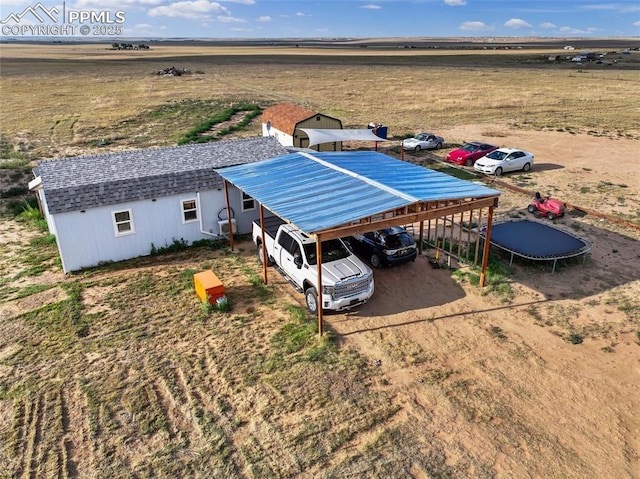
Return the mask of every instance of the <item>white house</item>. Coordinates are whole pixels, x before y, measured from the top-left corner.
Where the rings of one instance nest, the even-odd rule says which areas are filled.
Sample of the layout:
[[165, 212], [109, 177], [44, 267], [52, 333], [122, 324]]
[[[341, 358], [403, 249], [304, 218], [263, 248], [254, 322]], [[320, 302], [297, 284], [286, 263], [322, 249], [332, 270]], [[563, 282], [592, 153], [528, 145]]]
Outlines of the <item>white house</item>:
[[[160, 247], [171, 244], [175, 240], [184, 240], [190, 243], [196, 240], [219, 237], [229, 230], [223, 181], [213, 168], [244, 164], [284, 155], [289, 152], [273, 138], [259, 137], [255, 138], [171, 147], [139, 150], [39, 161], [29, 188], [37, 193], [42, 210], [50, 230], [56, 237], [64, 272], [73, 271], [107, 262], [118, 261], [150, 254], [152, 246]], [[250, 233], [252, 220], [259, 214], [254, 200], [239, 190], [229, 188], [229, 201], [234, 213], [234, 233]]]

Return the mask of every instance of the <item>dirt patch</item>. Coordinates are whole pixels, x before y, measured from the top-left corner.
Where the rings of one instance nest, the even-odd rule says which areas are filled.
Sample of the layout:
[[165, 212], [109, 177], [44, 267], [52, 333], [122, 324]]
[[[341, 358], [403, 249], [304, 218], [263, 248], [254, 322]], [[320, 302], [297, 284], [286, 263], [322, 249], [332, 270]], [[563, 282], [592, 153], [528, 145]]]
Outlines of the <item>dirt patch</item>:
[[217, 136], [219, 132], [226, 129], [234, 126], [241, 122], [245, 117], [248, 112], [246, 111], [241, 111], [233, 114], [229, 120], [215, 124], [211, 129], [201, 134], [201, 135], [206, 136]]
[[8, 320], [30, 311], [58, 302], [66, 298], [66, 294], [59, 286], [51, 289], [30, 295], [22, 299], [7, 302], [1, 305], [0, 306], [0, 318]]

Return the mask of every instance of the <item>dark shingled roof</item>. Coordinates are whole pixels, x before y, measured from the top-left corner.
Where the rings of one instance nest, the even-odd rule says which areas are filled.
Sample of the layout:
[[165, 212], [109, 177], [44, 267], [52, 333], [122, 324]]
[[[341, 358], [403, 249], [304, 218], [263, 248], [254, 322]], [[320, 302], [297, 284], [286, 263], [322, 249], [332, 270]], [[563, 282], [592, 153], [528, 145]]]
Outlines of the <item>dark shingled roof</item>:
[[39, 161], [37, 171], [41, 178], [50, 214], [55, 214], [160, 197], [203, 190], [222, 188], [222, 179], [213, 169], [249, 163], [288, 154], [287, 150], [271, 137], [254, 137], [256, 138], [214, 142], [173, 147], [148, 149]]

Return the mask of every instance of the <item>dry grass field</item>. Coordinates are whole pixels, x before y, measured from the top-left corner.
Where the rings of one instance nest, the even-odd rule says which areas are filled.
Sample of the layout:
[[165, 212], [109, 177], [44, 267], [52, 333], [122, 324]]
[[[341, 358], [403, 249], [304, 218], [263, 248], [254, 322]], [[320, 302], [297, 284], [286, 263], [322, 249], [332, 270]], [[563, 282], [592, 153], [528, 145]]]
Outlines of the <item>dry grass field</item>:
[[[409, 266], [376, 271], [376, 295], [356, 312], [325, 315], [327, 334], [320, 339], [299, 295], [273, 270], [265, 287], [250, 242], [241, 241], [233, 253], [224, 242], [176, 251], [67, 275], [61, 273], [54, 240], [25, 219], [4, 214], [0, 234], [0, 478], [156, 478], [191, 477], [214, 478], [640, 478], [640, 228], [640, 167], [634, 159], [640, 146], [640, 52], [618, 57], [615, 65], [548, 63], [547, 55], [563, 53], [558, 46], [505, 52], [358, 48], [342, 50], [286, 47], [234, 47], [155, 45], [148, 51], [111, 51], [107, 45], [0, 45], [2, 104], [0, 190], [3, 200], [21, 198], [33, 159], [173, 144], [194, 126], [231, 104], [249, 102], [264, 106], [287, 100], [342, 119], [345, 127], [362, 127], [372, 121], [384, 123], [394, 139], [424, 129], [442, 134], [447, 142], [443, 151], [405, 156], [408, 160], [441, 170], [443, 153], [467, 140], [482, 139], [535, 152], [537, 166], [529, 173], [503, 176], [504, 183], [543, 192], [614, 217], [615, 222], [574, 210], [555, 224], [594, 242], [587, 260], [562, 263], [554, 274], [546, 264], [506, 260], [496, 252], [487, 289], [475, 287], [475, 272], [465, 264], [433, 270], [426, 254]], [[193, 291], [192, 273], [212, 267], [225, 284], [233, 308], [227, 313], [204, 308]], [[505, 188], [497, 212], [499, 219], [524, 217], [528, 197]], [[192, 75], [165, 78], [154, 73], [169, 66], [191, 69]], [[258, 118], [235, 137], [260, 134]], [[400, 157], [397, 141], [382, 150]]]

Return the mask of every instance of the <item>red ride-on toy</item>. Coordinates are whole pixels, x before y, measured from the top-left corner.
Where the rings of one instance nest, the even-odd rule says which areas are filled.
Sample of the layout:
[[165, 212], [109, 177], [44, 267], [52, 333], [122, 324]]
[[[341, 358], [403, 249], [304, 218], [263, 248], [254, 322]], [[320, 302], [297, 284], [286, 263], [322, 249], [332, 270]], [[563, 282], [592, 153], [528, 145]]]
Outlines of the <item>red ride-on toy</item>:
[[536, 192], [533, 200], [527, 208], [529, 212], [538, 216], [544, 216], [551, 220], [564, 215], [566, 208], [566, 204], [558, 200], [550, 198], [550, 196], [542, 197], [539, 192]]

